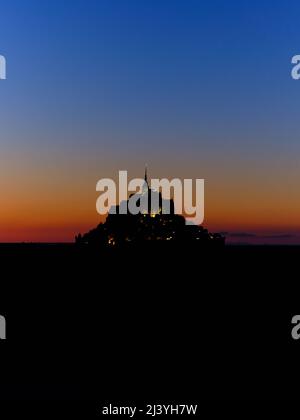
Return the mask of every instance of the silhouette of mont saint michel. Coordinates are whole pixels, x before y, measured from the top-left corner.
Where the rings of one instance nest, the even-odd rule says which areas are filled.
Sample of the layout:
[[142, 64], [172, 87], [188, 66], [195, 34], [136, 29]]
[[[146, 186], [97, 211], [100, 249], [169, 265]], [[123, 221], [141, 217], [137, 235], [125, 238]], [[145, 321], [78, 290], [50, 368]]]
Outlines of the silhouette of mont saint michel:
[[[128, 206], [129, 200], [111, 208], [105, 222], [98, 225], [97, 227], [82, 235], [81, 233], [75, 236], [75, 243], [83, 246], [100, 247], [109, 249], [114, 248], [122, 248], [134, 245], [145, 246], [160, 245], [165, 246], [179, 245], [210, 248], [223, 247], [225, 243], [225, 237], [218, 233], [212, 233], [203, 227], [191, 224], [186, 224], [183, 216], [175, 213], [174, 202], [172, 198], [168, 200], [163, 198], [161, 192], [157, 192], [150, 188], [148, 181], [146, 168], [144, 179], [144, 186], [140, 197], [147, 193], [148, 207], [149, 211], [142, 211], [135, 215], [127, 211], [127, 214], [120, 214], [120, 206]], [[137, 206], [140, 206], [141, 197], [136, 200]], [[158, 203], [158, 206], [153, 208], [153, 202]]]

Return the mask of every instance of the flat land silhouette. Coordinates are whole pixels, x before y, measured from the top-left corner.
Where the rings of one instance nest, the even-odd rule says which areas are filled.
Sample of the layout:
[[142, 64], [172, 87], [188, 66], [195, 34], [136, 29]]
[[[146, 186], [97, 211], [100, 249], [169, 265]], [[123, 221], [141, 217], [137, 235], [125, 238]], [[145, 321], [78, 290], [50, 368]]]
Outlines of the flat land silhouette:
[[179, 247], [160, 245], [145, 247], [132, 246], [117, 250], [102, 251], [72, 244], [1, 244], [0, 249], [1, 279], [0, 308], [7, 321], [7, 341], [1, 344], [1, 358], [5, 361], [0, 380], [2, 398], [45, 399], [123, 399], [194, 398], [281, 398], [293, 396], [296, 392], [298, 343], [291, 338], [291, 318], [299, 312], [298, 281], [300, 247], [231, 246], [210, 250], [193, 247]]

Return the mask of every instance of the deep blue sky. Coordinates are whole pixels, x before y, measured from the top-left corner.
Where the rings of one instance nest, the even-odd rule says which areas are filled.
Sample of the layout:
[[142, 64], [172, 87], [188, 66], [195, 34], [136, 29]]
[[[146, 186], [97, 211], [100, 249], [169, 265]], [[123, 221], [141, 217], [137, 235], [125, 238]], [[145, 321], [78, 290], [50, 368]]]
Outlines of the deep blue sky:
[[[299, 135], [300, 83], [290, 79], [291, 57], [300, 53], [300, 3], [296, 1], [233, 1], [97, 0], [69, 0], [62, 1], [15, 0], [1, 3], [0, 24], [0, 53], [7, 57], [7, 80], [0, 83], [0, 176], [9, 178], [3, 188], [6, 192], [12, 188], [12, 182], [21, 176], [33, 195], [42, 189], [42, 180], [59, 177], [61, 192], [71, 182], [81, 182], [82, 189], [94, 189], [95, 181], [102, 176], [112, 176], [119, 169], [129, 169], [138, 176], [146, 160], [155, 176], [204, 177], [208, 182], [207, 194], [215, 208], [224, 206], [224, 224], [246, 211], [246, 229], [252, 216], [256, 220], [262, 214], [262, 226], [274, 207], [279, 190], [285, 218], [292, 212], [293, 228], [300, 228], [294, 213], [300, 209], [300, 200], [296, 194], [299, 175]], [[257, 206], [248, 214], [248, 201], [260, 200], [270, 194], [261, 207]], [[208, 215], [216, 226], [221, 225], [222, 217], [213, 210]], [[269, 227], [281, 226], [282, 218], [279, 212]]]
[[[8, 59], [8, 82], [1, 86], [1, 117], [13, 114], [25, 128], [32, 143], [42, 142], [38, 129], [48, 137], [53, 132], [53, 141], [61, 142], [56, 130], [73, 131], [75, 125], [78, 136], [88, 128], [91, 132], [90, 141], [99, 139], [99, 123], [103, 123], [101, 132], [120, 139], [119, 130], [134, 143], [140, 139], [140, 134], [151, 137], [151, 141], [161, 146], [162, 134], [166, 146], [173, 146], [180, 134], [188, 134], [192, 145], [199, 144], [199, 130], [203, 137], [220, 138], [220, 134], [240, 143], [242, 134], [255, 147], [260, 146], [274, 134], [283, 130], [282, 121], [287, 121], [297, 128], [298, 88], [290, 78], [290, 57], [299, 51], [299, 2], [267, 1], [123, 1], [34, 1], [8, 1], [1, 6], [0, 29], [0, 50]], [[256, 133], [258, 128], [265, 128], [265, 136]], [[12, 126], [2, 122], [12, 136]]]

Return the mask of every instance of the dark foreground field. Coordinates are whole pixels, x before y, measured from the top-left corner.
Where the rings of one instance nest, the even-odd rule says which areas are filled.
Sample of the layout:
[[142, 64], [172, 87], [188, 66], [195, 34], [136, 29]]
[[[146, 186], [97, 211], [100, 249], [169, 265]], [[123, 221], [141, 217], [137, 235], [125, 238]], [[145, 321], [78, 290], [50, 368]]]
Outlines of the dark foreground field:
[[131, 249], [108, 253], [77, 248], [73, 245], [0, 245], [1, 292], [0, 301], [0, 314], [5, 315], [7, 322], [7, 340], [0, 342], [1, 360], [1, 399], [64, 399], [106, 401], [198, 401], [202, 399], [270, 398], [279, 399], [298, 397], [300, 388], [298, 384], [300, 343], [291, 339], [291, 317], [300, 312], [299, 287], [300, 247], [226, 247], [220, 250], [182, 249]]

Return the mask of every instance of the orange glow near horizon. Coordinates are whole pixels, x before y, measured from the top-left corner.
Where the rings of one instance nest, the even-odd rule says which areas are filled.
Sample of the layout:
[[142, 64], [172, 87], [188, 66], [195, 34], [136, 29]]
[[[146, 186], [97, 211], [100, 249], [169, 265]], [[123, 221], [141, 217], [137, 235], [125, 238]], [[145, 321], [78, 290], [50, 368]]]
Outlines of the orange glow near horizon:
[[[67, 161], [63, 158], [51, 156], [44, 159], [27, 160], [20, 156], [18, 165], [10, 165], [5, 160], [0, 168], [0, 193], [1, 197], [0, 226], [0, 242], [72, 242], [76, 234], [93, 228], [104, 219], [96, 213], [96, 200], [99, 194], [95, 189], [98, 179], [106, 177], [113, 178], [117, 182], [117, 173], [116, 164], [110, 168], [110, 161], [101, 163], [101, 172], [96, 156], [94, 159], [74, 156]], [[180, 167], [177, 155], [170, 164], [167, 157], [162, 155], [156, 165], [150, 165], [150, 176], [161, 178], [205, 178], [205, 215], [204, 224], [210, 231], [291, 233], [300, 231], [300, 200], [297, 179], [294, 173], [288, 173], [278, 179], [276, 168], [269, 168], [268, 178], [265, 174], [266, 168], [262, 168], [233, 163], [234, 157], [225, 162], [215, 161], [213, 168], [204, 160], [198, 163], [195, 158], [188, 157], [184, 166]], [[121, 166], [119, 158], [118, 163], [122, 169], [129, 165], [128, 175], [129, 179], [143, 176], [143, 169], [138, 161], [130, 166], [128, 161]]]
[[[49, 193], [40, 191], [32, 192], [30, 197], [28, 190], [26, 196], [19, 195], [17, 200], [12, 197], [7, 203], [2, 202], [2, 210], [0, 216], [0, 242], [73, 242], [75, 234], [85, 232], [93, 228], [106, 218], [97, 214], [95, 206], [97, 193], [91, 191], [87, 194], [82, 194], [81, 191], [65, 193], [61, 191]], [[252, 194], [233, 196], [220, 192], [215, 195], [207, 191], [205, 197], [205, 217], [203, 225], [211, 231], [242, 232], [293, 232], [300, 231], [299, 220], [300, 209], [295, 207], [291, 208], [286, 201], [277, 202], [276, 197], [269, 196], [268, 201], [262, 199], [263, 191]]]

